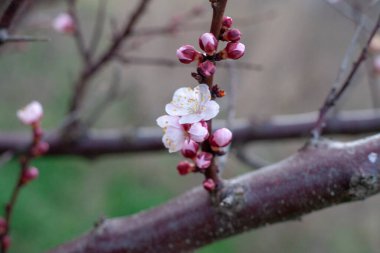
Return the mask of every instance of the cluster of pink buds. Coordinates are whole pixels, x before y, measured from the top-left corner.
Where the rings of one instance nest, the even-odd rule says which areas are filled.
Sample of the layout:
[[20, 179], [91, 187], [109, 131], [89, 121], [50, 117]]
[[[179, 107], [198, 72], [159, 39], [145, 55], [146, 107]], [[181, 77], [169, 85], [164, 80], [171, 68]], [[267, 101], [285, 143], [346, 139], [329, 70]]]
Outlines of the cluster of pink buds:
[[[197, 73], [192, 73], [193, 77], [200, 83], [196, 88], [186, 87], [180, 88], [175, 91], [171, 102], [166, 105], [165, 109], [167, 114], [162, 116], [157, 119], [157, 123], [163, 130], [164, 134], [162, 140], [166, 148], [171, 152], [175, 152], [180, 151], [183, 157], [190, 160], [180, 161], [177, 166], [178, 174], [185, 175], [192, 173], [201, 173], [205, 175], [203, 186], [206, 190], [211, 192], [216, 190], [219, 184], [218, 179], [215, 175], [218, 169], [214, 162], [214, 157], [224, 155], [227, 150], [227, 146], [232, 142], [232, 133], [229, 129], [225, 128], [218, 129], [211, 134], [208, 122], [219, 114], [219, 104], [213, 99], [223, 97], [226, 93], [216, 85], [209, 87], [205, 82], [206, 78], [214, 75], [216, 69], [215, 62], [227, 59], [238, 59], [244, 55], [245, 49], [244, 44], [240, 43], [241, 33], [238, 29], [232, 28], [233, 20], [229, 17], [224, 17], [220, 33], [216, 37], [211, 33], [204, 33], [199, 38], [199, 46], [203, 52], [197, 51], [193, 45], [184, 45], [177, 50], [176, 54], [180, 62], [186, 64], [197, 62]], [[220, 41], [226, 42], [225, 48], [218, 52], [218, 45]]]
[[[208, 77], [214, 74], [216, 69], [215, 65], [215, 61], [218, 61], [226, 59], [231, 59], [236, 60], [240, 58], [244, 55], [245, 49], [245, 45], [240, 42], [241, 37], [241, 33], [239, 29], [232, 28], [233, 21], [231, 17], [224, 17], [221, 31], [217, 39], [212, 33], [206, 33], [202, 34], [199, 38], [199, 44], [200, 48], [205, 52], [203, 53], [197, 51], [194, 46], [190, 45], [185, 45], [179, 48], [176, 54], [180, 62], [186, 64], [196, 61], [198, 65], [197, 72], [202, 77]], [[227, 43], [224, 49], [219, 52], [217, 52], [219, 41], [226, 41]]]
[[[41, 122], [43, 115], [43, 108], [41, 104], [37, 101], [33, 101], [25, 107], [17, 112], [17, 116], [22, 123], [31, 127], [32, 128], [33, 142], [29, 152], [29, 156], [34, 157], [40, 156], [44, 154], [48, 151], [49, 147], [48, 143], [42, 140], [43, 135], [43, 131], [41, 127]], [[39, 173], [38, 169], [34, 167], [30, 167], [23, 170], [21, 181], [22, 184], [25, 184], [33, 180], [38, 177]], [[24, 160], [22, 163], [26, 163]]]
[[[185, 175], [197, 172], [204, 173], [210, 168], [214, 155], [224, 155], [226, 151], [226, 147], [231, 143], [232, 139], [232, 132], [226, 128], [222, 128], [217, 130], [207, 139], [211, 146], [213, 153], [202, 151], [199, 150], [200, 144], [190, 139], [186, 140], [181, 149], [181, 153], [184, 157], [192, 160], [192, 162], [186, 161], [182, 161], [178, 163], [177, 168], [179, 175]], [[203, 184], [204, 188], [209, 191], [214, 190], [216, 186], [215, 182], [211, 179], [206, 179]]]

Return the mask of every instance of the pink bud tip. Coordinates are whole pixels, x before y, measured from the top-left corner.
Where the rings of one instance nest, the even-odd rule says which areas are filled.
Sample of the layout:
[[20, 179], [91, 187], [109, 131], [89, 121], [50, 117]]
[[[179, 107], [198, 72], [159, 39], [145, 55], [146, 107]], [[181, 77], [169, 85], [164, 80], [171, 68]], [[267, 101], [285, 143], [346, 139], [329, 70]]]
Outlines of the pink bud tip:
[[241, 34], [240, 30], [236, 29], [230, 29], [232, 30], [227, 30], [223, 35], [223, 39], [226, 41], [236, 42], [240, 40], [241, 38]]
[[211, 136], [209, 140], [211, 146], [220, 147], [224, 147], [230, 144], [232, 140], [232, 133], [229, 129], [225, 128], [221, 128], [221, 129], [216, 130]]
[[195, 161], [196, 165], [199, 169], [204, 170], [210, 167], [212, 161], [213, 155], [211, 153], [205, 152], [201, 152], [196, 156]]
[[32, 125], [36, 123], [42, 118], [43, 114], [43, 109], [41, 104], [37, 101], [33, 101], [25, 107], [17, 112], [17, 116], [22, 123], [26, 125]]
[[207, 77], [214, 75], [216, 68], [213, 62], [207, 60], [202, 63], [201, 62], [198, 66], [198, 71], [202, 76]]
[[188, 140], [186, 140], [183, 145], [181, 151], [182, 155], [187, 158], [195, 158], [196, 155], [199, 148], [199, 144], [194, 141], [190, 139]]
[[205, 33], [201, 35], [199, 39], [199, 45], [202, 50], [206, 52], [206, 54], [211, 55], [213, 55], [215, 52], [217, 48], [218, 44], [218, 42], [214, 35], [211, 33]]
[[74, 21], [72, 17], [72, 16], [67, 13], [61, 13], [55, 18], [52, 24], [53, 28], [58, 32], [65, 34], [72, 34], [75, 30], [76, 29]]
[[229, 42], [226, 47], [225, 50], [227, 54], [227, 58], [236, 60], [240, 58], [244, 55], [245, 49], [245, 45], [239, 42]]
[[9, 235], [7, 235], [3, 237], [2, 242], [2, 247], [6, 250], [10, 247], [11, 243], [11, 239]]
[[227, 16], [225, 16], [224, 18], [223, 16], [222, 27], [226, 29], [227, 29], [231, 28], [233, 23], [233, 19], [231, 17]]
[[192, 45], [185, 45], [181, 47], [176, 51], [176, 55], [180, 62], [186, 64], [193, 62], [193, 61], [201, 56], [201, 53], [196, 50]]
[[195, 166], [194, 164], [187, 161], [182, 161], [180, 162], [179, 162], [177, 166], [177, 170], [180, 175], [184, 175], [189, 174], [189, 173], [194, 171], [195, 170]]
[[23, 174], [22, 177], [22, 183], [25, 184], [35, 179], [39, 176], [39, 171], [38, 169], [34, 167], [29, 167], [31, 168], [26, 169]]
[[7, 229], [7, 223], [5, 219], [1, 217], [0, 218], [0, 235], [4, 234]]
[[211, 192], [211, 191], [215, 190], [216, 186], [216, 185], [213, 179], [206, 179], [203, 183], [204, 190], [205, 188], [206, 190]]

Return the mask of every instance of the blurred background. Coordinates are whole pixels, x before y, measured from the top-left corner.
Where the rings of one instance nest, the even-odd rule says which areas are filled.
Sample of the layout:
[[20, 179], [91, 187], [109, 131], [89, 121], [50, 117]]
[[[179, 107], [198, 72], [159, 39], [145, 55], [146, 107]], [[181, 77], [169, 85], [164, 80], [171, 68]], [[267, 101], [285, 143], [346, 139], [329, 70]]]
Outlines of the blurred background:
[[[268, 117], [281, 114], [291, 114], [314, 111], [319, 108], [335, 79], [342, 59], [355, 30], [355, 25], [337, 12], [322, 0], [240, 0], [230, 2], [227, 7], [226, 14], [236, 19], [235, 26], [243, 32], [242, 42], [246, 45], [246, 54], [240, 61], [260, 65], [259, 69], [237, 69], [239, 82], [236, 94], [236, 118]], [[181, 157], [163, 151], [152, 153], [110, 155], [91, 160], [73, 156], [40, 158], [32, 163], [40, 169], [40, 178], [24, 189], [15, 208], [12, 230], [13, 245], [10, 252], [42, 252], [86, 232], [101, 216], [110, 217], [130, 215], [158, 205], [200, 184], [202, 177], [198, 175], [178, 176], [175, 167]], [[54, 129], [61, 124], [68, 107], [74, 80], [80, 68], [80, 61], [73, 39], [69, 36], [56, 33], [51, 27], [52, 20], [60, 13], [67, 10], [64, 1], [41, 1], [28, 16], [24, 17], [18, 29], [19, 33], [50, 37], [50, 42], [11, 45], [0, 51], [0, 130], [4, 132], [25, 132], [29, 130], [18, 122], [15, 112], [32, 100], [38, 100], [44, 105], [45, 113], [42, 126], [46, 129]], [[380, 253], [380, 247], [380, 196], [375, 196], [365, 201], [334, 207], [305, 216], [302, 220], [278, 224], [256, 230], [215, 243], [197, 251], [203, 253], [223, 252], [258, 253], [281, 252], [311, 252]], [[86, 98], [82, 114], [86, 115], [109, 90], [111, 76], [117, 71], [122, 74], [121, 89], [123, 96], [113, 102], [97, 120], [95, 128], [100, 129], [112, 128], [125, 129], [141, 126], [155, 126], [155, 120], [164, 113], [164, 107], [178, 87], [194, 85], [196, 81], [189, 75], [195, 66], [171, 68], [130, 64], [124, 65], [115, 62], [93, 80]], [[200, 5], [206, 7], [203, 14], [189, 23], [204, 29], [191, 29], [181, 28], [174, 34], [142, 37], [124, 45], [122, 54], [139, 57], [162, 57], [175, 60], [175, 50], [183, 44], [197, 45], [199, 35], [208, 30], [211, 14], [206, 0], [153, 0], [137, 28], [166, 26], [172, 18]], [[363, 109], [372, 107], [370, 89], [367, 78], [367, 70], [363, 68], [359, 71], [354, 84], [345, 95], [339, 106], [344, 109]], [[271, 162], [276, 162], [297, 151], [305, 140], [254, 142], [248, 150]], [[109, 0], [107, 4], [107, 16], [104, 35], [100, 42], [101, 48], [107, 46], [112, 33], [109, 22], [120, 26], [138, 1]], [[12, 161], [0, 168], [0, 203], [5, 203], [15, 182], [18, 171], [18, 161]], [[79, 16], [86, 39], [90, 36], [95, 19], [98, 1], [92, 0], [80, 0], [78, 4]], [[230, 155], [224, 177], [229, 178], [253, 170]], [[231, 73], [227, 69], [217, 68], [216, 83], [226, 88]], [[360, 137], [337, 136], [333, 139], [351, 139]], [[223, 109], [217, 118], [222, 119], [227, 116]], [[222, 108], [226, 108], [228, 96], [221, 103]], [[144, 43], [135, 49], [132, 43]]]

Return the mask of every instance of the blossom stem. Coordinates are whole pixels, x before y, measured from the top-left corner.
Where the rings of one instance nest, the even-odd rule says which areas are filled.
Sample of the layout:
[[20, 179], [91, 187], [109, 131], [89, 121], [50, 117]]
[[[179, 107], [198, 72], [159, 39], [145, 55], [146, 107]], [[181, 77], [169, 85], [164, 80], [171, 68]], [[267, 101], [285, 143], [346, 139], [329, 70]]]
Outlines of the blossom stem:
[[[223, 20], [225, 8], [227, 4], [227, 0], [210, 0], [211, 5], [213, 9], [213, 15], [211, 23], [210, 33], [211, 33], [217, 38], [219, 38]], [[210, 167], [205, 173], [206, 178], [210, 178], [215, 182], [216, 186], [216, 190], [220, 189], [222, 185], [221, 184], [221, 180], [218, 174], [218, 170], [214, 157]], [[208, 86], [211, 91], [213, 84], [213, 75], [209, 76], [210, 77], [205, 77], [205, 82]], [[211, 149], [209, 141], [206, 141], [202, 146], [203, 151], [214, 153]], [[212, 120], [207, 121], [209, 133], [212, 133]]]

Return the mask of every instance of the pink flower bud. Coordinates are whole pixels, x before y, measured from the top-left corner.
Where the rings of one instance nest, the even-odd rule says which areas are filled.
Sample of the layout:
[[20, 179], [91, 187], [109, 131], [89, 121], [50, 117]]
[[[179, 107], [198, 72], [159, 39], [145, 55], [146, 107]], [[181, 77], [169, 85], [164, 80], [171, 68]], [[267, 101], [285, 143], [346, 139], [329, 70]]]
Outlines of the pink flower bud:
[[196, 156], [195, 161], [196, 165], [199, 169], [204, 170], [210, 167], [212, 161], [213, 155], [211, 153], [205, 152], [201, 152]]
[[55, 18], [52, 25], [54, 29], [58, 32], [65, 34], [73, 34], [76, 28], [75, 23], [72, 17], [72, 16], [67, 13], [61, 13]]
[[240, 40], [241, 38], [241, 34], [240, 30], [236, 29], [230, 29], [232, 30], [227, 30], [223, 35], [223, 40], [227, 41], [236, 42]]
[[184, 175], [189, 174], [189, 173], [194, 171], [195, 170], [195, 166], [194, 164], [187, 161], [182, 161], [178, 163], [177, 167], [177, 171], [178, 171], [180, 175]]
[[201, 35], [199, 39], [199, 45], [202, 50], [206, 52], [206, 54], [211, 55], [213, 55], [215, 52], [217, 48], [218, 44], [218, 42], [214, 35], [211, 33], [205, 33]]
[[38, 169], [34, 167], [31, 167], [27, 169], [23, 172], [22, 179], [22, 184], [25, 184], [37, 178], [39, 174], [39, 170]]
[[187, 158], [195, 158], [196, 155], [199, 148], [199, 144], [194, 141], [190, 139], [188, 140], [186, 140], [183, 145], [181, 151], [182, 155]]
[[17, 112], [17, 116], [22, 123], [26, 125], [32, 125], [36, 123], [42, 118], [43, 114], [43, 110], [42, 106], [39, 102], [35, 101], [33, 101], [25, 107]]
[[46, 142], [39, 142], [36, 147], [35, 146], [32, 150], [32, 155], [36, 156], [40, 156], [46, 153], [49, 149], [49, 144]]
[[240, 58], [244, 55], [245, 49], [245, 45], [239, 42], [229, 42], [226, 47], [225, 49], [226, 55], [227, 58], [236, 60]]
[[204, 121], [200, 121], [202, 122], [197, 122], [192, 124], [188, 131], [189, 136], [190, 134], [190, 139], [196, 142], [201, 143], [208, 139], [209, 135], [207, 123]]
[[206, 179], [205, 181], [204, 179], [203, 185], [204, 189], [205, 189], [210, 192], [214, 190], [215, 190], [216, 186], [216, 185], [213, 179]]
[[221, 128], [221, 129], [216, 130], [211, 136], [209, 140], [210, 141], [210, 145], [216, 147], [224, 147], [230, 144], [232, 140], [232, 133], [229, 129], [225, 128]]
[[5, 235], [2, 240], [2, 247], [6, 250], [10, 247], [11, 243], [11, 239], [9, 235]]
[[216, 68], [214, 64], [210, 60], [209, 62], [208, 60], [204, 62], [199, 64], [198, 67], [198, 71], [202, 76], [207, 77], [212, 76], [215, 72]]
[[6, 232], [7, 228], [7, 223], [5, 219], [1, 217], [0, 218], [0, 235], [4, 234]]
[[201, 53], [196, 50], [192, 45], [184, 45], [177, 50], [176, 54], [178, 58], [181, 63], [188, 64], [192, 62], [196, 59], [198, 59], [201, 57]]
[[231, 28], [231, 27], [233, 23], [233, 19], [231, 17], [227, 16], [225, 16], [224, 18], [223, 16], [222, 27], [223, 28], [227, 29]]

